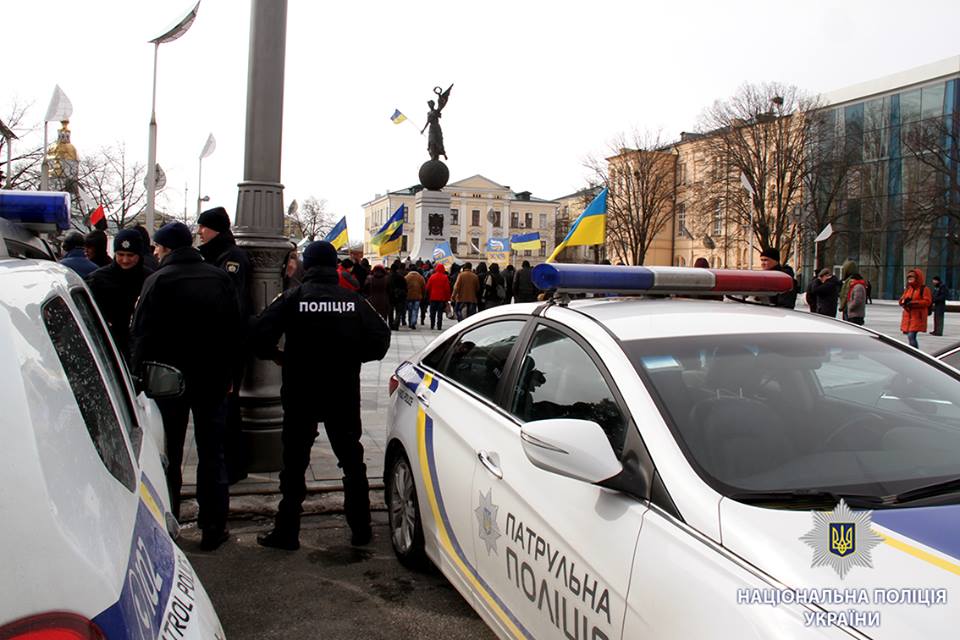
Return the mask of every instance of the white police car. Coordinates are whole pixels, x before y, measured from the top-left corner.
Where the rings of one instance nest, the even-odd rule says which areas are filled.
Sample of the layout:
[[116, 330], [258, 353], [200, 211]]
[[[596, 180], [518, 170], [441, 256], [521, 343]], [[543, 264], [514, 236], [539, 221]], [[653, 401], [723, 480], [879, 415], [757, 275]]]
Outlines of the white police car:
[[[390, 383], [391, 403], [385, 477], [392, 543], [400, 560], [412, 566], [429, 556], [501, 638], [934, 638], [956, 634], [960, 610], [960, 384], [956, 371], [889, 338], [838, 320], [730, 300], [596, 298], [576, 301], [505, 306], [479, 314], [451, 328], [396, 372]], [[563, 291], [763, 295], [788, 290], [793, 281], [782, 273], [580, 265], [540, 265], [533, 271], [538, 287]]]
[[[0, 313], [0, 422], [3, 442], [0, 459], [0, 639], [196, 639], [224, 638], [217, 614], [186, 557], [172, 541], [178, 525], [171, 515], [161, 458], [163, 447], [162, 425], [154, 402], [137, 393], [86, 287], [76, 273], [45, 258], [45, 242], [24, 232], [24, 226], [65, 225], [70, 205], [67, 195], [0, 191]], [[145, 386], [154, 396], [176, 393], [182, 381], [177, 371], [152, 368]]]

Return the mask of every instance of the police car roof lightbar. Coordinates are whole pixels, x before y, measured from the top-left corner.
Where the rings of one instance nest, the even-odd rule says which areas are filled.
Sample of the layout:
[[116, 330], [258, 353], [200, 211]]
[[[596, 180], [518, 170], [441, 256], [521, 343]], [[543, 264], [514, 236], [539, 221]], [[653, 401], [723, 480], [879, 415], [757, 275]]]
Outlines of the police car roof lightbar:
[[543, 263], [533, 268], [532, 278], [537, 287], [544, 290], [555, 290], [560, 293], [684, 294], [772, 295], [788, 291], [794, 287], [794, 280], [785, 273], [777, 271], [756, 271], [725, 269], [709, 269], [682, 267], [657, 267]]
[[54, 232], [69, 229], [71, 204], [70, 194], [63, 192], [0, 190], [0, 218], [19, 223], [24, 226], [43, 232]]

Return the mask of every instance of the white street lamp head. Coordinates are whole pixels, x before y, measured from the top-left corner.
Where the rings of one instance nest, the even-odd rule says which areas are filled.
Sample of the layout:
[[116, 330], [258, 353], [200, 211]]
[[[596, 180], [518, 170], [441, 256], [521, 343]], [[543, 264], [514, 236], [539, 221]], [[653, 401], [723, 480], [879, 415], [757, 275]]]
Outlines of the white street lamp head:
[[158, 37], [149, 41], [151, 43], [157, 45], [174, 41], [179, 38], [187, 32], [196, 18], [200, 2], [199, 0], [195, 6], [182, 18]]

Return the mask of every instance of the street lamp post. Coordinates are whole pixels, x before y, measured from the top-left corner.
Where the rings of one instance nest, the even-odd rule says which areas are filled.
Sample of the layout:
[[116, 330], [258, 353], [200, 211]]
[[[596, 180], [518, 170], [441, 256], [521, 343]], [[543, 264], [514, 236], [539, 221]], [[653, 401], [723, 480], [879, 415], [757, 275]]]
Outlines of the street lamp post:
[[149, 126], [147, 176], [146, 177], [146, 198], [145, 221], [148, 231], [151, 235], [154, 230], [156, 176], [156, 155], [157, 133], [156, 110], [157, 63], [160, 44], [171, 42], [181, 37], [188, 30], [195, 20], [200, 3], [198, 0], [197, 4], [180, 20], [161, 35], [149, 42], [155, 45], [153, 64], [153, 73], [151, 115]]

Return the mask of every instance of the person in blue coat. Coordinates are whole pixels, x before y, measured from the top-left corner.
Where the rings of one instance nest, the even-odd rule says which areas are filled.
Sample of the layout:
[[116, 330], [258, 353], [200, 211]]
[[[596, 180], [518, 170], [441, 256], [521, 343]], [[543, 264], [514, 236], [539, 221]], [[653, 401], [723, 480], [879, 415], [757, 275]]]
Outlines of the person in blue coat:
[[72, 269], [82, 277], [85, 277], [97, 269], [98, 267], [95, 263], [88, 259], [85, 253], [85, 238], [79, 231], [70, 231], [65, 237], [62, 244], [64, 252], [64, 256], [58, 261], [65, 266]]

